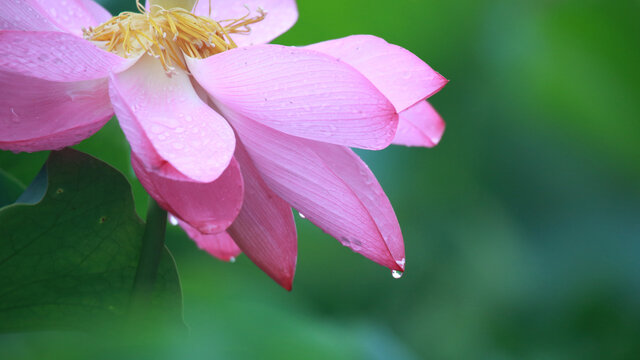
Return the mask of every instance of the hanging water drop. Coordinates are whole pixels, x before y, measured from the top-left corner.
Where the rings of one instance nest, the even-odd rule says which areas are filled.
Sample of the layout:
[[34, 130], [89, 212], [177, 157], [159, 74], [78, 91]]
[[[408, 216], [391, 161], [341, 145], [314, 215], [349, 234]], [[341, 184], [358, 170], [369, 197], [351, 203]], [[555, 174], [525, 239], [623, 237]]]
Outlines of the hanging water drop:
[[300, 218], [305, 219], [306, 219], [306, 216], [303, 214], [299, 212], [298, 214]]
[[174, 216], [170, 214], [169, 215], [169, 221], [171, 225], [176, 226], [178, 225], [178, 219]]
[[236, 261], [236, 257], [230, 257], [229, 260], [230, 263], [235, 263]]
[[403, 276], [403, 272], [401, 271], [396, 270], [392, 270], [392, 277], [395, 279], [399, 279]]

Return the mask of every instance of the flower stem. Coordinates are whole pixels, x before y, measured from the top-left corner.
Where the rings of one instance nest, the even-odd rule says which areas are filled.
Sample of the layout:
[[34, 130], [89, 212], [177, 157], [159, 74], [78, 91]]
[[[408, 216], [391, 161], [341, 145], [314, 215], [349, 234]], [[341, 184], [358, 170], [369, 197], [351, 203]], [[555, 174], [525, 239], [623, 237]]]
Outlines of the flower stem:
[[161, 208], [151, 197], [148, 208], [146, 225], [142, 241], [142, 247], [133, 285], [130, 310], [136, 318], [141, 317], [150, 307], [152, 301], [160, 260], [163, 254], [167, 217], [167, 212]]

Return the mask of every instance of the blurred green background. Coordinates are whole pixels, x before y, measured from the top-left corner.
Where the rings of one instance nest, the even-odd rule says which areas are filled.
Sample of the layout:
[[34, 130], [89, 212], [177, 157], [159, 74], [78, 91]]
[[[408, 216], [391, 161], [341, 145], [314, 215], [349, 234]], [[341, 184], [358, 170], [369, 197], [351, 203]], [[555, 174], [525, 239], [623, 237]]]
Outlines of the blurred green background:
[[[184, 291], [184, 315], [190, 331], [187, 336], [144, 334], [116, 352], [106, 340], [65, 333], [14, 334], [0, 336], [0, 346], [8, 358], [89, 358], [356, 359], [640, 359], [640, 96], [640, 2], [628, 0], [609, 1], [407, 0], [299, 0], [300, 21], [276, 43], [302, 45], [354, 34], [373, 34], [411, 50], [450, 80], [448, 85], [430, 100], [448, 123], [441, 145], [433, 149], [392, 147], [380, 152], [360, 152], [387, 191], [404, 231], [408, 269], [402, 279], [394, 280], [389, 271], [340, 246], [337, 242], [303, 219], [299, 219], [299, 260], [293, 292], [285, 292], [242, 255], [233, 265], [217, 261], [198, 249], [178, 228], [169, 228], [168, 245], [176, 259]], [[145, 212], [146, 194], [134, 179], [129, 164], [128, 147], [115, 121], [111, 121], [100, 133], [76, 147], [115, 165], [132, 179], [139, 210]], [[0, 154], [0, 167], [28, 184], [39, 169], [47, 154]], [[102, 2], [113, 12], [134, 8], [134, 0]]]

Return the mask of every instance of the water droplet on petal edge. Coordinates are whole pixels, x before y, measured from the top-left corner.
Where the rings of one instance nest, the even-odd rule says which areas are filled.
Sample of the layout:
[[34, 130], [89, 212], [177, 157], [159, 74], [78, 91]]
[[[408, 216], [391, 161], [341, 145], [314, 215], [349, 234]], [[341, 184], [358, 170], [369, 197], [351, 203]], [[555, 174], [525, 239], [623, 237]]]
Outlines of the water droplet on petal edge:
[[392, 277], [395, 279], [400, 279], [403, 275], [404, 273], [400, 271], [396, 270], [392, 270]]

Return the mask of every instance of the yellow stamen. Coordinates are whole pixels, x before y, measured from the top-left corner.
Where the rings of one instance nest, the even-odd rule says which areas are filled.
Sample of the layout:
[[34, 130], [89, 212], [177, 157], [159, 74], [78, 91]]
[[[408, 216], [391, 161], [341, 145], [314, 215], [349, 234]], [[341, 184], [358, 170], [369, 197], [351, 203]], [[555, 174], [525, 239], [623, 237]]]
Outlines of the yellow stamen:
[[177, 66], [188, 72], [183, 54], [200, 59], [237, 47], [229, 34], [247, 34], [250, 30], [249, 25], [262, 21], [267, 15], [262, 9], [258, 9], [259, 15], [250, 18], [250, 13], [238, 19], [231, 19], [218, 22], [208, 17], [196, 15], [182, 8], [177, 7], [166, 9], [157, 5], [152, 5], [153, 11], [147, 11], [138, 0], [137, 5], [140, 13], [125, 12], [94, 28], [83, 29], [85, 39], [93, 41], [106, 50], [126, 58], [139, 55], [145, 52], [159, 59], [167, 72], [171, 72]]

